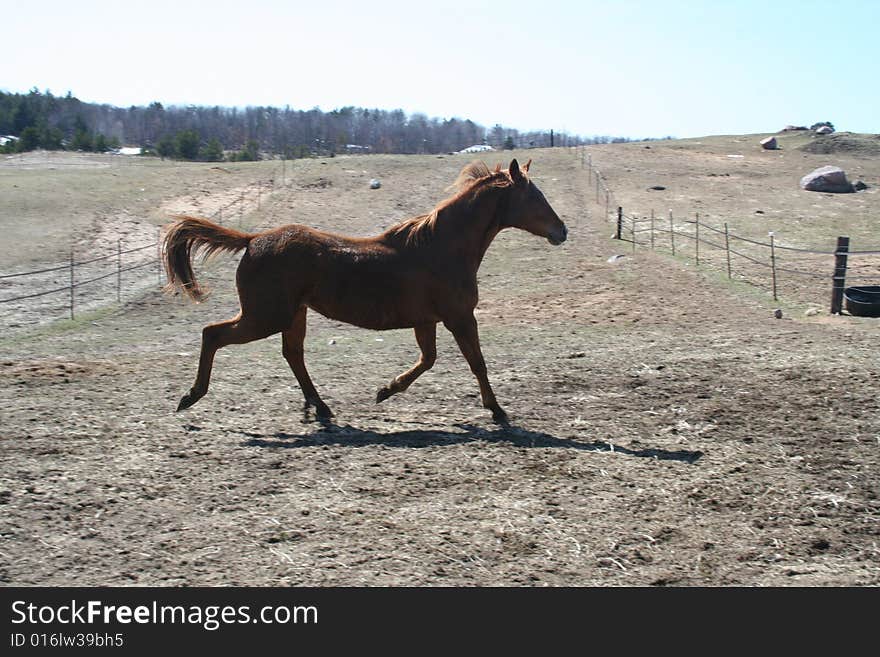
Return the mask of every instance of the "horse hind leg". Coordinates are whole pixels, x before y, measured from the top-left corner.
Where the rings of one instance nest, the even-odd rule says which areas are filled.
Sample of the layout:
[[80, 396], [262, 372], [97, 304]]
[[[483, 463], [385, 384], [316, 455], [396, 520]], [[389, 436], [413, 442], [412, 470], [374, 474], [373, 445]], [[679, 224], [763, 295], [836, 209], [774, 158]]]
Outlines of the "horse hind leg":
[[316, 410], [316, 415], [320, 418], [330, 418], [333, 414], [327, 405], [320, 397], [307, 371], [304, 360], [304, 342], [306, 331], [306, 317], [307, 309], [304, 305], [296, 313], [291, 327], [282, 332], [282, 352], [297, 380], [304, 395], [306, 408], [313, 405]]
[[392, 380], [388, 385], [377, 390], [376, 403], [380, 403], [393, 395], [405, 390], [423, 373], [432, 367], [436, 359], [436, 323], [431, 323], [418, 326], [414, 330], [416, 339], [421, 351], [420, 359], [412, 368]]
[[189, 392], [180, 399], [177, 411], [186, 410], [207, 394], [215, 355], [220, 348], [232, 344], [242, 344], [266, 337], [277, 331], [271, 329], [240, 314], [237, 318], [206, 326], [203, 330], [198, 370], [195, 382]]

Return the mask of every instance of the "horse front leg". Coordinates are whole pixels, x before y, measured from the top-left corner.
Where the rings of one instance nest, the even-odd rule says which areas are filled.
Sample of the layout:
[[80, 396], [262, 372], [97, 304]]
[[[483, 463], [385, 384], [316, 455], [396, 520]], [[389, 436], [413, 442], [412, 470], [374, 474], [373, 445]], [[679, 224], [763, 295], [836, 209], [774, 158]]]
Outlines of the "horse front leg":
[[305, 398], [306, 407], [314, 405], [318, 418], [330, 418], [333, 414], [329, 408], [320, 397], [309, 375], [304, 362], [304, 341], [306, 333], [306, 319], [307, 309], [304, 305], [296, 313], [292, 324], [290, 328], [282, 332], [282, 352], [297, 379]]
[[483, 406], [492, 411], [494, 421], [504, 425], [508, 420], [507, 415], [498, 403], [487, 376], [487, 370], [480, 346], [477, 324], [475, 317], [471, 314], [456, 321], [445, 321], [444, 325], [453, 335], [463, 355], [467, 361], [471, 370], [478, 380]]
[[376, 400], [377, 404], [393, 395], [405, 390], [423, 373], [432, 367], [436, 359], [436, 322], [415, 326], [414, 331], [417, 342], [421, 351], [420, 359], [412, 368], [395, 378], [387, 385], [378, 390]]

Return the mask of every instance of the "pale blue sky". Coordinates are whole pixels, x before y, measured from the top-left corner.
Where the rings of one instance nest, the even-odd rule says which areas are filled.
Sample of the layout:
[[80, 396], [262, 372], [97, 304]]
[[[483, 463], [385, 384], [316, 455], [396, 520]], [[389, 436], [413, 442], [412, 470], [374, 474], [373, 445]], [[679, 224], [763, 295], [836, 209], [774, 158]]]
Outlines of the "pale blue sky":
[[347, 105], [422, 112], [430, 116], [470, 118], [489, 127], [497, 123], [522, 130], [553, 129], [584, 135], [689, 136], [777, 131], [787, 124], [832, 121], [839, 130], [880, 133], [880, 85], [876, 84], [880, 47], [880, 0], [820, 1], [648, 1], [462, 0], [441, 2], [364, 0], [168, 2], [0, 0], [0, 90], [24, 92], [34, 86], [61, 95], [69, 90], [82, 100], [128, 106], [132, 104], [269, 105], [328, 110]]

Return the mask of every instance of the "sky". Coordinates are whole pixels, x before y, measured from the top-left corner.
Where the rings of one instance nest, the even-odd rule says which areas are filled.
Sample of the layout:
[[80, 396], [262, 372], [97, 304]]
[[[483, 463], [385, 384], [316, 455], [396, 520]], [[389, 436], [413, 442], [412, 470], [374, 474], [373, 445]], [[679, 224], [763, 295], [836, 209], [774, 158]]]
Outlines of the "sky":
[[851, 0], [838, 6], [826, 1], [760, 0], [581, 0], [565, 1], [477, 0], [348, 0], [150, 1], [43, 1], [0, 0], [0, 91], [27, 92], [33, 87], [62, 96], [69, 91], [82, 100], [125, 107], [158, 101], [166, 105], [275, 106], [328, 111], [345, 106], [401, 110], [441, 118], [467, 118], [488, 127], [498, 124], [523, 131], [553, 129], [583, 136], [674, 137], [774, 132], [788, 125], [831, 121], [838, 130], [880, 133], [880, 85], [876, 81], [880, 50], [880, 0]]

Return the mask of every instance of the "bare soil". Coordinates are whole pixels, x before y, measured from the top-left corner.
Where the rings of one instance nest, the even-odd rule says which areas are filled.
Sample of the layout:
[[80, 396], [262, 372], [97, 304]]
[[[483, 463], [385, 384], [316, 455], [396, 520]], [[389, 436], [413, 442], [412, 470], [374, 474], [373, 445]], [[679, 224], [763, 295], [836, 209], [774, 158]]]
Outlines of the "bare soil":
[[[210, 394], [184, 414], [173, 411], [195, 374], [201, 326], [235, 314], [234, 259], [220, 258], [196, 269], [215, 294], [199, 306], [153, 290], [87, 321], [57, 323], [0, 339], [0, 581], [8, 585], [384, 585], [452, 586], [793, 585], [880, 585], [880, 409], [877, 347], [880, 321], [843, 316], [804, 316], [808, 303], [797, 297], [784, 302], [782, 320], [768, 295], [677, 259], [615, 242], [576, 152], [556, 149], [514, 153], [521, 161], [533, 157], [532, 177], [571, 229], [568, 243], [556, 248], [529, 234], [507, 231], [493, 243], [481, 270], [480, 330], [490, 378], [512, 424], [498, 427], [480, 405], [476, 383], [450, 336], [440, 332], [438, 363], [406, 392], [376, 406], [375, 390], [414, 362], [418, 353], [411, 331], [370, 332], [310, 315], [305, 357], [313, 379], [337, 417], [324, 425], [302, 410], [301, 394], [282, 356], [279, 338], [226, 349], [217, 356]], [[465, 161], [456, 157], [353, 156], [300, 162], [286, 185], [242, 219], [246, 227], [296, 222], [363, 236], [434, 206]], [[643, 149], [626, 146], [592, 149], [621, 202], [632, 206], [645, 197], [642, 172], [654, 168]], [[702, 171], [718, 155], [687, 144], [662, 171]], [[725, 192], [693, 179], [686, 193], [725, 214]], [[200, 195], [169, 191], [159, 202], [176, 211], [194, 206]], [[758, 203], [772, 211], [773, 186]], [[370, 178], [382, 180], [381, 190], [369, 190]]]

